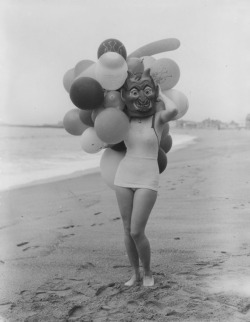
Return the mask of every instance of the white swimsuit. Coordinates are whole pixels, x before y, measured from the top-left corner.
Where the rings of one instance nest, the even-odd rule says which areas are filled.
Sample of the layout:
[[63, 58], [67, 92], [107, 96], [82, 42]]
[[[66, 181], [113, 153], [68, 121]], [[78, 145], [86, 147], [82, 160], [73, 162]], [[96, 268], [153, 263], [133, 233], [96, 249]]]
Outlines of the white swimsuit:
[[114, 182], [115, 185], [123, 187], [134, 188], [145, 188], [157, 191], [159, 182], [159, 170], [158, 163], [159, 139], [160, 135], [154, 127], [155, 115], [145, 118], [132, 118], [130, 122], [130, 128], [124, 140], [127, 150], [126, 154], [120, 163], [117, 170]]

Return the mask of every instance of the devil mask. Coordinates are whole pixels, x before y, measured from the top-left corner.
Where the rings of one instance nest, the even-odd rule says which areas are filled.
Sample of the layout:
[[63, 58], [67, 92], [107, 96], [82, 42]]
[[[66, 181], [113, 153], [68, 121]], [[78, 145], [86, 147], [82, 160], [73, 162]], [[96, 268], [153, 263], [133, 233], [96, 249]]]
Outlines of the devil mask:
[[146, 69], [142, 74], [133, 74], [129, 72], [126, 80], [121, 90], [121, 96], [124, 101], [126, 105], [126, 111], [129, 117], [146, 117], [155, 114], [156, 110], [156, 103], [159, 91], [158, 86], [156, 86], [150, 74], [150, 69]]

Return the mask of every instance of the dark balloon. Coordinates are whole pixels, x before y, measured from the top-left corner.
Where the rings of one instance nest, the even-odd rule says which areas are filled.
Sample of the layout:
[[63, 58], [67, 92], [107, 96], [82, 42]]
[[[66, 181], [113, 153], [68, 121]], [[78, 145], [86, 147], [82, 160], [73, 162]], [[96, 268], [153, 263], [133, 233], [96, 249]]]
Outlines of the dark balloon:
[[159, 172], [160, 174], [166, 169], [167, 165], [167, 157], [163, 149], [159, 148], [158, 157], [158, 162]]
[[80, 110], [79, 116], [82, 122], [87, 125], [91, 127], [95, 126], [94, 125], [94, 123], [92, 119], [92, 112], [94, 111], [90, 110]]
[[124, 47], [123, 43], [116, 39], [107, 39], [100, 44], [97, 54], [98, 58], [107, 52], [115, 52], [120, 54], [126, 61], [127, 55], [127, 54], [125, 46]]
[[99, 82], [94, 79], [90, 77], [80, 77], [74, 81], [70, 89], [70, 97], [74, 105], [78, 107], [80, 109], [86, 110], [90, 110], [94, 109], [98, 107], [103, 103], [104, 99], [104, 94], [103, 89]]
[[112, 149], [119, 152], [122, 152], [127, 150], [127, 148], [123, 140], [122, 142], [121, 142], [110, 147]]
[[160, 143], [160, 148], [162, 148], [163, 149], [165, 153], [167, 153], [171, 150], [172, 146], [172, 138], [170, 134], [165, 134], [167, 135], [162, 136]]

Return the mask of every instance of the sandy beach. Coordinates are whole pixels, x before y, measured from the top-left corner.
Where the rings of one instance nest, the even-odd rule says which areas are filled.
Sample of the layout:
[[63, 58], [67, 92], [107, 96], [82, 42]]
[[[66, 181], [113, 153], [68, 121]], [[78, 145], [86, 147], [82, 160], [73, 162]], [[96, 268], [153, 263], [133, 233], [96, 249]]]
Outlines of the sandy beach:
[[194, 143], [168, 154], [168, 166], [161, 176], [158, 198], [147, 226], [147, 235], [151, 243], [152, 259], [152, 268], [155, 278], [155, 286], [145, 289], [140, 283], [130, 288], [124, 286], [124, 282], [130, 278], [131, 272], [123, 241], [123, 229], [114, 193], [103, 181], [99, 172], [11, 190], [0, 193], [0, 321], [50, 322], [63, 321], [121, 321], [125, 322], [142, 321], [231, 321], [250, 321], [250, 130], [172, 130], [178, 133], [196, 136]]

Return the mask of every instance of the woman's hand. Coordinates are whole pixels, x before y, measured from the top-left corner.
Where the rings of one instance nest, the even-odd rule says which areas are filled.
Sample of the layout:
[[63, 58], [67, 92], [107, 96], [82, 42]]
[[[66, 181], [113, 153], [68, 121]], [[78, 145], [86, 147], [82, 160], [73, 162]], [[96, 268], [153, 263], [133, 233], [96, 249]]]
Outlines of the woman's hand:
[[163, 102], [165, 106], [165, 110], [161, 111], [160, 113], [160, 120], [164, 123], [171, 121], [178, 113], [178, 110], [176, 104], [165, 95], [162, 92], [160, 86], [159, 87], [159, 94], [158, 98]]

